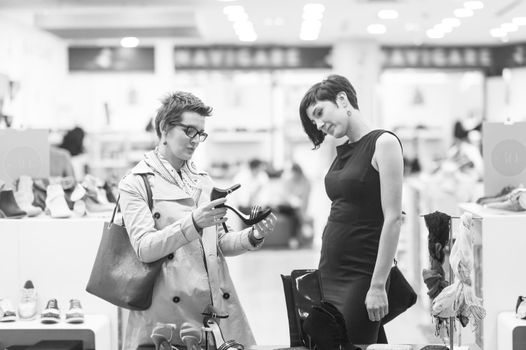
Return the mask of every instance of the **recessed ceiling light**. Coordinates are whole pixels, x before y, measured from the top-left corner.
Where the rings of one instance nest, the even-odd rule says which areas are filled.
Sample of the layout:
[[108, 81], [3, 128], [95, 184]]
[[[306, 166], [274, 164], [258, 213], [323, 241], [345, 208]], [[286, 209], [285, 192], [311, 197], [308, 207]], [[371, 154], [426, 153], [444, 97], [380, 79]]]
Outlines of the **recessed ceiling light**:
[[426, 31], [426, 34], [429, 38], [434, 39], [439, 39], [444, 37], [444, 33], [440, 31], [438, 31], [434, 29], [430, 29]]
[[450, 27], [457, 27], [461, 25], [461, 21], [457, 18], [449, 17], [450, 18], [445, 18], [440, 22]]
[[455, 16], [460, 18], [469, 17], [473, 16], [473, 11], [470, 9], [464, 8], [460, 8], [453, 11]]
[[505, 31], [500, 28], [494, 28], [490, 30], [490, 35], [493, 37], [498, 38], [503, 37], [507, 35], [506, 31]]
[[219, 2], [233, 2], [238, 0], [216, 0]]
[[515, 17], [514, 19], [513, 17], [512, 23], [517, 24], [515, 25], [521, 26], [526, 25], [526, 17]]
[[446, 24], [442, 23], [435, 25], [434, 28], [436, 30], [444, 33], [448, 33], [452, 32], [452, 28]]
[[518, 30], [518, 25], [517, 25], [513, 23], [502, 23], [500, 27], [501, 29], [507, 32], [514, 32]]
[[382, 24], [370, 24], [367, 28], [367, 32], [371, 34], [377, 35], [378, 34], [382, 34], [386, 33], [386, 26]]
[[380, 10], [377, 15], [379, 19], [395, 19], [399, 17], [399, 15], [398, 11], [390, 9], [382, 9], [384, 10]]
[[323, 13], [321, 12], [310, 12], [304, 11], [302, 16], [303, 20], [321, 20], [323, 17]]
[[137, 47], [139, 43], [139, 39], [136, 37], [125, 37], [121, 39], [120, 43], [122, 47], [128, 48], [132, 48]]
[[466, 9], [477, 10], [484, 8], [484, 5], [482, 1], [466, 1], [465, 3], [464, 1], [464, 6]]

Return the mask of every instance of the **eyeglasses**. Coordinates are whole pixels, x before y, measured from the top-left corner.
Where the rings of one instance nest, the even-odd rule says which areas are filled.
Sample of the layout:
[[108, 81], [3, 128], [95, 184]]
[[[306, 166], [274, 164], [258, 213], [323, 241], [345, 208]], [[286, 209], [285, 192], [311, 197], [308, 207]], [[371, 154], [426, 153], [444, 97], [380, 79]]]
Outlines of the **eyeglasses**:
[[175, 126], [180, 126], [182, 127], [184, 132], [190, 139], [194, 139], [197, 136], [199, 136], [199, 140], [200, 142], [204, 142], [208, 136], [208, 134], [204, 132], [199, 131], [199, 130], [192, 126], [187, 125], [180, 123], [176, 124], [173, 125]]

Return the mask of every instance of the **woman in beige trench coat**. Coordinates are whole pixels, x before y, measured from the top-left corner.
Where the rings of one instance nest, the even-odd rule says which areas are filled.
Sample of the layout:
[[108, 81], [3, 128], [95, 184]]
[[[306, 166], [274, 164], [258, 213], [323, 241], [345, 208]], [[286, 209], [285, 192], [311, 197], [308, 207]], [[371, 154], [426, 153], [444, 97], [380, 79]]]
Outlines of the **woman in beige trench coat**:
[[[155, 118], [155, 128], [160, 141], [156, 149], [145, 154], [145, 156], [119, 184], [120, 204], [133, 248], [142, 262], [152, 262], [167, 256], [154, 287], [152, 306], [146, 311], [130, 311], [124, 342], [123, 350], [135, 350], [140, 344], [153, 344], [150, 335], [157, 324], [175, 324], [176, 328], [171, 340], [171, 344], [183, 344], [180, 331], [183, 323], [200, 333], [203, 322], [202, 312], [207, 305], [212, 304], [217, 311], [230, 315], [219, 323], [225, 340], [233, 339], [246, 346], [255, 345], [255, 340], [229, 274], [225, 256], [234, 256], [260, 247], [265, 236], [273, 230], [276, 218], [273, 214], [251, 227], [241, 231], [224, 231], [222, 224], [225, 220], [226, 208], [217, 208], [225, 199], [210, 201], [210, 194], [214, 184], [206, 172], [198, 171], [190, 160], [196, 148], [208, 136], [204, 132], [205, 117], [210, 116], [211, 108], [204, 105], [202, 101], [190, 93], [177, 92], [166, 97]], [[152, 189], [153, 207], [151, 211], [148, 206], [145, 184], [139, 174], [147, 174]]]

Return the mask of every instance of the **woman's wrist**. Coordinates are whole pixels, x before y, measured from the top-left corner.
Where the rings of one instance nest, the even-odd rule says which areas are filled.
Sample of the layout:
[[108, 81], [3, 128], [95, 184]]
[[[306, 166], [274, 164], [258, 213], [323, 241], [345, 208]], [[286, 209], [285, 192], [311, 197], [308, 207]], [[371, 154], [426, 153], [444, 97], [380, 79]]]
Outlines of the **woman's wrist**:
[[252, 226], [248, 234], [248, 238], [250, 243], [253, 247], [256, 247], [263, 241], [264, 237], [262, 237], [258, 238], [255, 233], [256, 230], [255, 230], [254, 226]]
[[196, 222], [194, 216], [193, 211], [191, 214], [192, 221], [194, 226], [196, 230], [196, 231], [200, 232], [202, 229]]

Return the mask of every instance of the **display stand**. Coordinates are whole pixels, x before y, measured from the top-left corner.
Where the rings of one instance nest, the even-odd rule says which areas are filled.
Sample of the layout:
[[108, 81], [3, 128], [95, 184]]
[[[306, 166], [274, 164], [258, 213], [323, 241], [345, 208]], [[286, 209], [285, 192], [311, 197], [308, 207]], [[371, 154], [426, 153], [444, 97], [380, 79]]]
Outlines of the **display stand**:
[[[503, 211], [488, 209], [473, 203], [461, 203], [460, 209], [482, 219], [474, 222], [474, 248], [475, 262], [474, 273], [475, 277], [474, 284], [476, 295], [483, 298], [483, 305], [486, 311], [486, 316], [476, 333], [476, 342], [482, 349], [498, 349], [497, 344], [497, 319], [499, 313], [514, 310], [517, 297], [526, 291], [526, 280], [515, 273], [524, 263], [524, 247], [526, 247], [526, 213]], [[472, 337], [470, 330], [462, 329], [462, 339]]]
[[[100, 348], [104, 350], [118, 349], [118, 308], [111, 304], [86, 292], [85, 289], [98, 248], [102, 234], [104, 219], [87, 218], [53, 219], [45, 216], [40, 218], [8, 219], [0, 219], [0, 247], [4, 248], [0, 257], [1, 274], [0, 295], [11, 300], [16, 309], [20, 298], [20, 291], [26, 280], [32, 280], [38, 295], [38, 313], [40, 314], [49, 299], [57, 299], [60, 310], [63, 316], [68, 309], [70, 299], [79, 299], [86, 315], [104, 315], [109, 321], [104, 324], [108, 332], [111, 346]], [[53, 327], [69, 326], [63, 322]], [[22, 325], [26, 324], [21, 321], [14, 324]], [[2, 323], [0, 329], [6, 325]]]
[[81, 340], [83, 343], [83, 349], [108, 350], [112, 349], [111, 344], [109, 318], [104, 315], [86, 315], [84, 323], [78, 324], [70, 324], [63, 321], [56, 324], [42, 324], [39, 320], [27, 321], [20, 321], [0, 324], [0, 338], [4, 346], [21, 345], [32, 345], [43, 340]]

